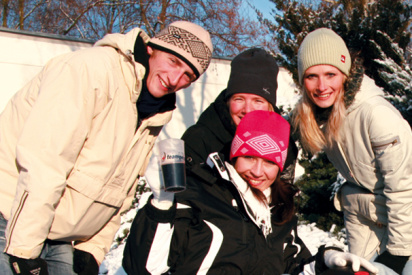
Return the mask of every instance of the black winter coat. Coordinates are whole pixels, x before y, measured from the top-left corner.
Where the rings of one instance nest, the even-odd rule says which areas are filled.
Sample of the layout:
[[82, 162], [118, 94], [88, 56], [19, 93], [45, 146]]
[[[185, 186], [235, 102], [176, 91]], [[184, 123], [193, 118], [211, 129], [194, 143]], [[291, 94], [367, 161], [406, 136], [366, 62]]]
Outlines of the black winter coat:
[[219, 274], [276, 275], [285, 273], [292, 274], [297, 274], [303, 270], [304, 265], [309, 264], [315, 266], [315, 258], [317, 271], [324, 270], [323, 255], [321, 250], [316, 257], [312, 256], [297, 234], [297, 218], [283, 225], [278, 226], [273, 224], [275, 217], [272, 217], [272, 232], [265, 238], [261, 230], [249, 217], [244, 208], [238, 191], [233, 183], [223, 179], [214, 173], [210, 167], [202, 167], [205, 171], [200, 175], [209, 175], [208, 180], [188, 171], [186, 191], [176, 194], [174, 206], [169, 210], [160, 210], [152, 206], [150, 199], [147, 203], [137, 214], [131, 228], [124, 251], [123, 266], [127, 274]]
[[[226, 90], [223, 90], [215, 100], [201, 115], [196, 123], [186, 130], [182, 137], [185, 143], [186, 167], [190, 169], [199, 169], [199, 164], [204, 162], [210, 153], [217, 152], [222, 153], [228, 161], [229, 157], [231, 143], [235, 135], [236, 127], [232, 121], [226, 101], [224, 99]], [[284, 182], [292, 184], [294, 180], [294, 174], [298, 151], [294, 140], [291, 137], [289, 141], [288, 153], [284, 169], [281, 174], [281, 178]]]

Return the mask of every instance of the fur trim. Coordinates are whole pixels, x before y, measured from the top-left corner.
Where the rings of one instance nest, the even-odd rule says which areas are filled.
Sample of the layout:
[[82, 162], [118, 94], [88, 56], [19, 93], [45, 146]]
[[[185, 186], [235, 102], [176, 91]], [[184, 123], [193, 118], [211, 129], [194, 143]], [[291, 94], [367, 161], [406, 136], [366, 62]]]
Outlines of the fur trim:
[[354, 57], [350, 73], [344, 87], [345, 91], [344, 99], [345, 107], [347, 108], [352, 104], [354, 100], [356, 95], [360, 89], [363, 78], [364, 73], [363, 60], [358, 57]]

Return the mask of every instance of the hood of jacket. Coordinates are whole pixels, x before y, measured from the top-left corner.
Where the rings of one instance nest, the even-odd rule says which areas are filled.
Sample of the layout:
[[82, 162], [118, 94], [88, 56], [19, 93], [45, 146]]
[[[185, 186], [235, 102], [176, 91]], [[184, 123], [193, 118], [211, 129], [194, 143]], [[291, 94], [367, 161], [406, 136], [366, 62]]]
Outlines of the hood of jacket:
[[197, 123], [203, 125], [207, 128], [213, 133], [225, 144], [228, 140], [231, 141], [236, 131], [236, 127], [233, 122], [231, 117], [227, 103], [225, 100], [226, 88], [218, 96], [215, 100], [201, 115]]
[[345, 93], [344, 98], [345, 105], [348, 113], [349, 113], [358, 108], [361, 103], [370, 98], [377, 95], [382, 96], [384, 91], [375, 84], [374, 80], [365, 74], [365, 70], [362, 59], [355, 57], [353, 60], [353, 64], [350, 73], [350, 75], [344, 86]]
[[116, 33], [110, 34], [105, 35], [102, 39], [97, 41], [93, 46], [110, 46], [118, 50], [122, 53], [129, 57], [133, 58], [133, 54], [135, 42], [137, 37], [140, 36], [146, 45], [150, 39], [150, 38], [142, 29], [138, 28], [134, 28], [129, 32], [125, 34]]
[[351, 104], [347, 109], [348, 114], [359, 107], [361, 104], [372, 97], [377, 96], [384, 96], [384, 93], [382, 89], [375, 84], [375, 81], [366, 75], [364, 75], [362, 79], [361, 86], [359, 90], [357, 91], [352, 103]]
[[[148, 55], [146, 54], [146, 47], [150, 38], [144, 31], [139, 28], [135, 28], [125, 34], [115, 33], [106, 35], [100, 40], [96, 42], [94, 46], [109, 46], [114, 48], [125, 56], [134, 64], [136, 71], [136, 75], [138, 79], [143, 79], [144, 83], [148, 69]], [[143, 85], [141, 94], [137, 103], [139, 115], [139, 125], [141, 120], [155, 114], [170, 111], [175, 109], [176, 96], [174, 93], [166, 96], [159, 99], [155, 98], [148, 93], [145, 83], [143, 84]]]

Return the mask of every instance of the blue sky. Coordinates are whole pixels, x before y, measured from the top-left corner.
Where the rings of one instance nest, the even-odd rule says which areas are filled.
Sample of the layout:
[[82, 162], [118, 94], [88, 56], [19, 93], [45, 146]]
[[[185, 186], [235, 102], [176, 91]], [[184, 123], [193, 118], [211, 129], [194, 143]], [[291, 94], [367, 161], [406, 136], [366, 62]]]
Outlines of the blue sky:
[[268, 0], [249, 0], [247, 1], [243, 1], [243, 5], [244, 4], [246, 9], [250, 10], [249, 14], [254, 18], [256, 18], [256, 16], [253, 10], [252, 11], [247, 3], [248, 1], [260, 11], [263, 13], [265, 18], [273, 19], [272, 18], [274, 17], [270, 15], [271, 10], [274, 8], [275, 8], [275, 4], [271, 2]]
[[275, 4], [274, 3], [269, 1], [270, 0], [249, 0], [252, 5], [256, 6], [257, 9], [261, 11], [264, 15], [264, 17], [269, 18], [273, 17], [270, 15], [271, 10], [275, 8]]

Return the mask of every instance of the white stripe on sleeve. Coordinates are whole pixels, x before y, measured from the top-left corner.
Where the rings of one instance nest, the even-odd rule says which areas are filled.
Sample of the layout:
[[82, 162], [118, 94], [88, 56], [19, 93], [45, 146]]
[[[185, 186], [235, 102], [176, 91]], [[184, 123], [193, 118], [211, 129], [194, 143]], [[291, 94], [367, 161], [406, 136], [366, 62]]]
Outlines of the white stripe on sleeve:
[[156, 230], [155, 237], [152, 244], [148, 257], [146, 265], [146, 269], [153, 275], [156, 275], [164, 273], [169, 270], [169, 265], [168, 267], [167, 263], [169, 252], [170, 244], [172, 237], [174, 229], [169, 223], [159, 223]]
[[304, 270], [300, 273], [298, 274], [301, 275], [314, 275], [316, 274], [315, 269], [315, 263], [317, 262], [313, 261], [305, 265], [304, 266]]
[[217, 254], [218, 253], [223, 242], [224, 237], [222, 232], [218, 227], [211, 223], [207, 221], [204, 221], [210, 228], [213, 234], [212, 242], [210, 246], [209, 250], [198, 271], [196, 275], [200, 275], [207, 274], [215, 259]]

